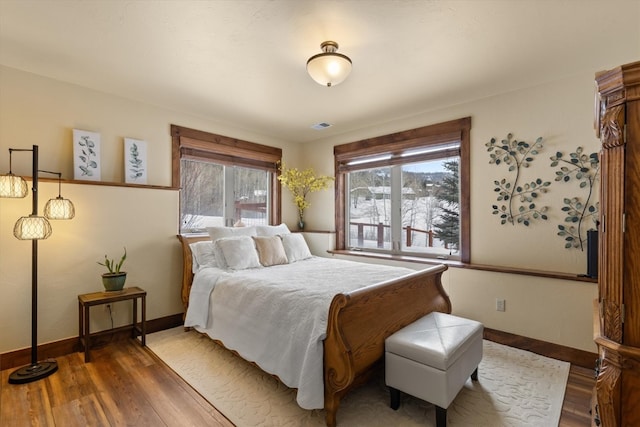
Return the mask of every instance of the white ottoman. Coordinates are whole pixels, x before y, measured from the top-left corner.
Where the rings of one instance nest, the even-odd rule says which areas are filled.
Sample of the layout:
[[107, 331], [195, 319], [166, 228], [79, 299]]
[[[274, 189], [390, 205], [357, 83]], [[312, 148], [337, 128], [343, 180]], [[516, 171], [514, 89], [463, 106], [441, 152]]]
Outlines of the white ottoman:
[[436, 406], [436, 427], [446, 427], [446, 410], [462, 388], [469, 376], [477, 381], [477, 368], [482, 358], [483, 346], [483, 325], [479, 322], [443, 313], [432, 312], [388, 337], [385, 342], [385, 381], [391, 392], [391, 406], [394, 410], [399, 408], [401, 391], [429, 402]]

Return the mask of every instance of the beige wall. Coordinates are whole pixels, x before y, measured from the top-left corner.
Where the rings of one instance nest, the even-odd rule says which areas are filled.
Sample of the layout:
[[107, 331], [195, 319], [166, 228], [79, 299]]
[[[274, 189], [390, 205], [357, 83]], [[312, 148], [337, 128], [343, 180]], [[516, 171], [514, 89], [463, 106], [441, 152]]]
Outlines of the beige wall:
[[[331, 140], [313, 143], [314, 150], [323, 154], [306, 157], [308, 165], [325, 174], [333, 173], [333, 146], [339, 144], [468, 116], [472, 117], [471, 140], [471, 257], [473, 263], [577, 274], [586, 274], [586, 252], [565, 249], [563, 239], [557, 235], [557, 226], [563, 223], [563, 197], [586, 196], [576, 183], [556, 183], [554, 179], [557, 168], [550, 167], [550, 156], [559, 151], [567, 155], [581, 145], [588, 153], [599, 151], [599, 142], [593, 130], [593, 81], [595, 70], [588, 70], [581, 74], [547, 84], [422, 114], [399, 121], [380, 125]], [[592, 301], [597, 295], [596, 284], [451, 268], [446, 277], [445, 285], [452, 299], [454, 313], [468, 316], [483, 322], [488, 327], [594, 352], [592, 337]], [[537, 206], [549, 206], [549, 220], [526, 226], [501, 225], [497, 216], [493, 215], [491, 205], [496, 203], [493, 181], [511, 177], [505, 167], [490, 164], [485, 144], [493, 137], [501, 139], [511, 132], [516, 138], [532, 142], [539, 136], [544, 137], [544, 148], [524, 172], [523, 183], [539, 178], [552, 182], [549, 192], [538, 199]], [[305, 215], [311, 229], [334, 230], [334, 206], [333, 191], [311, 194], [311, 207]], [[495, 298], [506, 299], [506, 312], [495, 312]], [[603, 69], [617, 64], [603, 64]], [[585, 225], [593, 229], [593, 222]]]
[[[588, 152], [599, 151], [598, 141], [593, 130], [593, 72], [589, 72], [548, 84], [422, 114], [400, 121], [374, 127], [333, 140], [312, 143], [316, 151], [323, 154], [306, 157], [307, 163], [321, 173], [333, 174], [333, 147], [338, 144], [469, 116], [471, 117], [471, 224], [472, 262], [579, 274], [586, 272], [586, 258], [583, 252], [565, 250], [562, 238], [557, 236], [557, 225], [563, 222], [563, 198], [584, 195], [576, 183], [554, 183], [556, 169], [551, 167], [549, 157], [559, 151], [567, 155], [581, 145]], [[484, 145], [493, 137], [501, 139], [511, 132], [518, 139], [533, 143], [538, 136], [544, 137], [544, 147], [528, 169], [524, 169], [521, 184], [538, 178], [552, 182], [549, 192], [538, 199], [536, 205], [549, 207], [549, 219], [527, 227], [523, 226], [501, 225], [497, 216], [493, 215], [491, 206], [496, 203], [493, 181], [512, 177], [506, 167], [489, 164], [489, 154]], [[328, 191], [311, 194], [311, 208], [304, 214], [313, 229], [334, 229], [334, 194]]]
[[[39, 267], [39, 287], [38, 332], [39, 342], [48, 342], [78, 335], [77, 295], [102, 290], [100, 275], [106, 270], [95, 263], [107, 253], [111, 258], [120, 257], [125, 245], [129, 256], [122, 269], [128, 272], [127, 286], [137, 285], [148, 291], [148, 318], [156, 318], [181, 312], [179, 303], [180, 255], [176, 238], [178, 191], [154, 190], [86, 185], [63, 185], [62, 195], [73, 201], [78, 213], [72, 221], [51, 221], [53, 233], [51, 237], [38, 243]], [[0, 352], [30, 346], [31, 280], [31, 241], [18, 241], [12, 234], [12, 227], [16, 219], [31, 212], [31, 200], [30, 196], [25, 199], [0, 199], [0, 268], [1, 272], [0, 287], [3, 296], [0, 302], [0, 321], [4, 325], [0, 342]], [[114, 303], [116, 327], [131, 320], [131, 302]], [[110, 325], [103, 307], [92, 308], [92, 331], [107, 329]], [[46, 200], [57, 195], [57, 184], [40, 182], [39, 189], [42, 207]]]
[[[103, 268], [95, 263], [107, 253], [111, 257], [119, 257], [125, 245], [129, 254], [124, 268], [128, 273], [127, 285], [138, 285], [148, 291], [148, 318], [153, 319], [182, 312], [180, 296], [181, 257], [177, 238], [179, 192], [175, 190], [135, 188], [95, 185], [63, 184], [62, 195], [74, 202], [77, 213], [72, 221], [53, 221], [53, 236], [39, 243], [39, 279], [38, 342], [45, 343], [78, 335], [77, 294], [103, 290], [100, 278]], [[162, 109], [0, 66], [0, 173], [7, 173], [9, 168], [8, 148], [30, 148], [34, 144], [39, 145], [41, 169], [63, 172], [63, 179], [73, 179], [72, 148], [72, 132], [74, 128], [100, 132], [102, 145], [102, 181], [123, 182], [123, 137], [147, 140], [148, 144], [148, 184], [171, 186], [171, 151], [170, 124], [176, 124], [282, 148], [288, 161], [296, 163], [299, 150], [269, 138], [171, 110]], [[31, 212], [31, 195], [25, 199], [0, 199], [0, 324], [4, 325], [0, 334], [0, 353], [31, 346], [31, 243], [14, 239], [12, 231], [15, 220]], [[13, 153], [13, 173], [31, 177], [31, 155], [26, 153]], [[104, 307], [92, 308], [92, 330], [109, 329], [111, 324]], [[115, 303], [115, 326], [127, 324], [131, 317], [131, 302]], [[57, 185], [40, 180], [40, 212], [49, 198], [57, 196]]]
[[[557, 150], [567, 154], [579, 145], [592, 152], [599, 147], [592, 128], [593, 70], [540, 86], [424, 113], [334, 138], [297, 147], [208, 120], [116, 97], [7, 68], [0, 68], [0, 173], [8, 170], [8, 149], [40, 144], [42, 168], [62, 171], [67, 179], [72, 176], [72, 128], [101, 132], [103, 180], [122, 182], [122, 137], [145, 139], [149, 144], [149, 184], [170, 186], [170, 144], [169, 127], [172, 123], [283, 148], [285, 161], [292, 166], [312, 166], [320, 173], [333, 175], [333, 147], [338, 144], [467, 116], [472, 116], [471, 191], [472, 261], [478, 263], [581, 274], [586, 270], [585, 252], [565, 250], [555, 230], [562, 219], [561, 200], [577, 190], [574, 184], [554, 184], [549, 194], [538, 202], [551, 208], [549, 221], [529, 227], [501, 225], [490, 209], [495, 200], [492, 181], [507, 176], [505, 169], [491, 164], [484, 144], [492, 137], [502, 138], [510, 131], [518, 138], [532, 141], [540, 135], [545, 139], [545, 147], [526, 176], [553, 181], [554, 171], [549, 165], [549, 156]], [[178, 191], [65, 184], [62, 193], [75, 202], [78, 213], [74, 221], [53, 223], [54, 236], [40, 243], [40, 343], [77, 336], [77, 294], [102, 289], [98, 278], [102, 268], [95, 263], [105, 252], [117, 256], [125, 244], [130, 254], [127, 263], [131, 284], [138, 284], [149, 292], [148, 318], [156, 318], [181, 312], [179, 289], [181, 259], [177, 243]], [[445, 285], [452, 298], [455, 313], [478, 319], [488, 327], [595, 352], [591, 339], [591, 300], [597, 295], [595, 284], [451, 268], [445, 277]], [[0, 353], [30, 346], [30, 244], [12, 238], [12, 228], [16, 218], [30, 212], [29, 200], [18, 201], [1, 199], [0, 210], [0, 322], [5, 326], [0, 337]], [[306, 214], [309, 229], [334, 230], [334, 192], [327, 191], [311, 194], [311, 207]], [[295, 211], [284, 189], [283, 220], [293, 228], [296, 220]], [[16, 174], [30, 174], [30, 163], [16, 154], [12, 165]], [[106, 313], [99, 308], [95, 310], [94, 330], [110, 328]], [[128, 321], [128, 303], [116, 304], [116, 326]], [[56, 193], [55, 185], [42, 183], [41, 204]], [[333, 242], [325, 235], [313, 244], [315, 253], [324, 255], [322, 245]], [[505, 313], [495, 312], [495, 297], [507, 300]], [[602, 70], [619, 64], [603, 64]]]
[[[443, 286], [452, 301], [452, 314], [477, 320], [483, 323], [485, 327], [587, 351], [596, 352], [592, 334], [592, 302], [597, 296], [596, 284], [568, 280], [548, 279], [539, 277], [456, 268], [449, 268], [443, 275]], [[418, 270], [422, 268], [420, 264], [413, 263], [369, 260], [362, 257], [353, 257], [342, 255], [331, 255], [325, 252], [316, 252], [327, 257], [365, 262], [379, 262]], [[305, 237], [317, 245], [325, 240], [323, 233]], [[495, 310], [497, 298], [506, 299], [505, 312], [499, 312]]]

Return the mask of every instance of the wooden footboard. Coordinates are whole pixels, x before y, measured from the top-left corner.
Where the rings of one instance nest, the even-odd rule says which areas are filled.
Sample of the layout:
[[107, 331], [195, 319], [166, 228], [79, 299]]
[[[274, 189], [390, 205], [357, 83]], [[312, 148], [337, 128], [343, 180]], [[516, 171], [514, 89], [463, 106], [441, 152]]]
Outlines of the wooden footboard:
[[324, 344], [324, 388], [326, 419], [326, 425], [332, 427], [336, 425], [336, 416], [340, 400], [349, 389], [363, 381], [375, 363], [384, 356], [384, 340], [393, 333], [432, 311], [451, 313], [451, 301], [442, 286], [441, 279], [442, 273], [448, 268], [443, 264], [398, 278], [360, 289], [350, 293], [335, 296], [330, 307], [327, 334]]

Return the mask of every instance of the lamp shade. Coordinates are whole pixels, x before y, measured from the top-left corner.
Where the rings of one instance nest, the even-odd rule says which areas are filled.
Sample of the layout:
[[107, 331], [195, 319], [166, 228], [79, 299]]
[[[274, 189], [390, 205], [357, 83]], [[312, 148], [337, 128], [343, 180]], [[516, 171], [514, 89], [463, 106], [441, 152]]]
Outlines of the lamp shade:
[[24, 240], [40, 240], [48, 238], [52, 233], [52, 228], [49, 222], [46, 218], [35, 215], [21, 217], [14, 226], [14, 235], [17, 239]]
[[331, 41], [321, 43], [322, 53], [312, 56], [307, 62], [307, 71], [314, 81], [322, 85], [329, 87], [339, 84], [345, 80], [350, 73], [352, 68], [352, 63], [349, 57], [342, 54], [337, 53], [338, 43]]
[[44, 215], [47, 219], [56, 220], [65, 220], [72, 219], [75, 215], [75, 209], [73, 204], [70, 200], [62, 198], [63, 197], [59, 196], [54, 199], [50, 199], [46, 204], [44, 210]]
[[28, 192], [28, 187], [26, 181], [21, 177], [10, 173], [8, 174], [0, 175], [0, 197], [7, 198], [25, 198]]

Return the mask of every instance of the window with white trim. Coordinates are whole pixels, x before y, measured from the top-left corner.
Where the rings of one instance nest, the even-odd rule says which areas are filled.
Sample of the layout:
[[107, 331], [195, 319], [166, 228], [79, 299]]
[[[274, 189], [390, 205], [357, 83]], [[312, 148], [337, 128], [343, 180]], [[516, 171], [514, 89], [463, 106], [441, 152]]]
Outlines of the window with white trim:
[[469, 261], [469, 140], [470, 118], [458, 120], [338, 146], [334, 149], [338, 190], [336, 221], [337, 227], [337, 248], [412, 256]]

